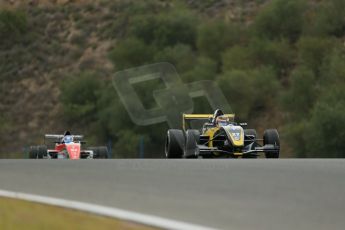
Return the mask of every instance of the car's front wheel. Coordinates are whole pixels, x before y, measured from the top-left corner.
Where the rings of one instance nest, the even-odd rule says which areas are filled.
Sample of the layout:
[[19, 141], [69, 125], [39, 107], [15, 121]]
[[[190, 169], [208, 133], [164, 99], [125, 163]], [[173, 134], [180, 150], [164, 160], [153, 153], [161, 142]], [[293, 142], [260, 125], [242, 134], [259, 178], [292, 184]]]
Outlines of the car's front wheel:
[[167, 133], [167, 136], [165, 146], [165, 152], [166, 158], [182, 158], [184, 146], [185, 138], [182, 130], [174, 129], [169, 129]]
[[277, 149], [273, 151], [269, 151], [265, 152], [266, 159], [267, 158], [279, 158], [280, 146], [280, 141], [278, 131], [275, 129], [268, 129], [264, 131], [263, 141], [264, 145], [272, 145]]

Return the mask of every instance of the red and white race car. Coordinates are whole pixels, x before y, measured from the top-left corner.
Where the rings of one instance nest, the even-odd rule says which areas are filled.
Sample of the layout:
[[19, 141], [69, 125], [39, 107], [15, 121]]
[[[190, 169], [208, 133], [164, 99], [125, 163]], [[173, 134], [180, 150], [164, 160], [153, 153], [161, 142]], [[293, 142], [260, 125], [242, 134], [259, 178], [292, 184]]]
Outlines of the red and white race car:
[[[84, 159], [105, 158], [109, 158], [108, 150], [106, 146], [93, 147], [89, 147], [85, 149], [82, 148], [82, 146], [85, 142], [82, 135], [73, 135], [67, 130], [64, 135], [46, 134], [45, 137], [44, 145], [34, 146], [30, 146], [29, 153], [29, 158], [34, 159], [39, 159], [43, 158], [50, 159]], [[55, 147], [50, 150], [46, 144], [46, 140], [49, 139], [54, 143], [55, 143]]]

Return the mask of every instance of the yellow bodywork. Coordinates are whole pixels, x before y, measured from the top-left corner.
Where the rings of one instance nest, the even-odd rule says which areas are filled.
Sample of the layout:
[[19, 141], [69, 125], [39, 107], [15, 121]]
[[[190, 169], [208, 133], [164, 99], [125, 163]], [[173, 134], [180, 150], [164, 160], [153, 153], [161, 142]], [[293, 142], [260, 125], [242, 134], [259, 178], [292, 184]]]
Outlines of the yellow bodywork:
[[[222, 127], [231, 141], [233, 146], [238, 147], [240, 147], [244, 145], [244, 132], [242, 127], [238, 126], [236, 126], [240, 131], [240, 137], [237, 141], [232, 134], [231, 126]], [[183, 114], [183, 130], [186, 131], [186, 120], [196, 120], [200, 119], [204, 120], [207, 119], [211, 119], [213, 116], [213, 114]], [[210, 140], [214, 139], [214, 134], [221, 128], [219, 127], [211, 127], [213, 128], [209, 128], [201, 135], [204, 135], [209, 136]], [[235, 114], [225, 114], [221, 116], [226, 116], [230, 120], [234, 121]], [[208, 144], [209, 147], [213, 147], [213, 142], [211, 141]]]
[[[186, 120], [196, 120], [200, 119], [202, 120], [207, 119], [211, 119], [213, 116], [213, 114], [183, 114], [183, 130], [186, 130], [185, 123], [186, 125]], [[229, 118], [230, 120], [234, 120], [235, 114], [226, 114], [222, 115], [225, 116]]]
[[[214, 136], [215, 132], [219, 130], [219, 127], [213, 127], [215, 128], [211, 128], [207, 129], [205, 133], [202, 134], [205, 135], [206, 135], [210, 137], [210, 140], [212, 140]], [[210, 141], [208, 144], [209, 147], [213, 147], [213, 141]]]
[[244, 131], [242, 127], [238, 126], [235, 127], [237, 128], [235, 129], [240, 130], [240, 137], [237, 141], [232, 134], [233, 133], [232, 130], [233, 127], [231, 126], [226, 126], [224, 127], [223, 128], [227, 134], [230, 138], [232, 142], [232, 145], [236, 147], [239, 147], [244, 145]]

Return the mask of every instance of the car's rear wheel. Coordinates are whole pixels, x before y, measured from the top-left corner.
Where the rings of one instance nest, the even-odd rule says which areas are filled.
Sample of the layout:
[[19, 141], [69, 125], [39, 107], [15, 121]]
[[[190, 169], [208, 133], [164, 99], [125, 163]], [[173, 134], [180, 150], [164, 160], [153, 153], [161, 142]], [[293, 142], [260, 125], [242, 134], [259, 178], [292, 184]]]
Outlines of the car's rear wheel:
[[99, 147], [98, 148], [98, 154], [99, 158], [103, 158], [104, 159], [108, 158], [108, 151], [107, 147], [103, 146]]
[[38, 154], [38, 149], [37, 147], [39, 146], [30, 146], [29, 153], [29, 157], [30, 159], [34, 159], [37, 158]]
[[199, 130], [195, 130], [191, 129], [186, 131], [186, 142], [184, 150], [184, 157], [187, 158], [196, 158], [197, 156], [197, 144], [199, 143], [200, 139], [200, 132]]
[[182, 130], [174, 129], [169, 129], [167, 133], [167, 136], [165, 146], [165, 152], [166, 158], [182, 158], [184, 147], [185, 138]]
[[41, 159], [45, 156], [47, 155], [47, 146], [43, 145], [39, 146], [30, 146], [29, 154], [29, 158], [32, 159]]
[[107, 147], [103, 146], [99, 147], [89, 147], [88, 149], [92, 151], [93, 151], [93, 158], [99, 158], [103, 159], [108, 158], [108, 151]]
[[280, 145], [280, 141], [278, 131], [275, 129], [268, 129], [264, 131], [263, 141], [264, 145], [272, 145], [278, 149], [274, 151], [269, 151], [265, 152], [266, 159], [267, 158], [279, 158]]

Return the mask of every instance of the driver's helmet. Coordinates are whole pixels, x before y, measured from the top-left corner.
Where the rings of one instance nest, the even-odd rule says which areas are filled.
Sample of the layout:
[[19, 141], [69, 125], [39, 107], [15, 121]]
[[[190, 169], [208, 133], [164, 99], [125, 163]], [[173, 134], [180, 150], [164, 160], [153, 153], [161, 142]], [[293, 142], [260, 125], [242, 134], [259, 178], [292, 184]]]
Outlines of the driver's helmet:
[[73, 136], [71, 135], [65, 135], [63, 138], [63, 142], [65, 143], [69, 143], [73, 142]]
[[227, 117], [223, 115], [219, 116], [216, 118], [216, 124], [219, 128], [220, 127], [226, 126], [230, 124], [230, 119]]

